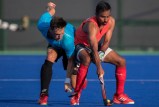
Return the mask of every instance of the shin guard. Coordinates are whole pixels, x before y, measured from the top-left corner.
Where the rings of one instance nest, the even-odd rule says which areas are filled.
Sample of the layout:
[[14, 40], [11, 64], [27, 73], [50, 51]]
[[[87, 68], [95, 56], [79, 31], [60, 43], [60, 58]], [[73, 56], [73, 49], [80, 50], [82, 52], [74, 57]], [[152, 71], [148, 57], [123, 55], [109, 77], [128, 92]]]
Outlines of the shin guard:
[[42, 64], [41, 73], [41, 93], [49, 94], [48, 93], [49, 86], [52, 76], [52, 67], [53, 63], [47, 60], [46, 59], [43, 65]]
[[117, 95], [124, 93], [124, 89], [126, 77], [126, 67], [125, 66], [123, 67], [116, 67], [116, 94], [119, 94]]
[[88, 66], [86, 66], [82, 64], [81, 64], [78, 70], [77, 78], [76, 81], [76, 85], [75, 92], [80, 92], [82, 89], [83, 84], [86, 78], [86, 77], [88, 70]]

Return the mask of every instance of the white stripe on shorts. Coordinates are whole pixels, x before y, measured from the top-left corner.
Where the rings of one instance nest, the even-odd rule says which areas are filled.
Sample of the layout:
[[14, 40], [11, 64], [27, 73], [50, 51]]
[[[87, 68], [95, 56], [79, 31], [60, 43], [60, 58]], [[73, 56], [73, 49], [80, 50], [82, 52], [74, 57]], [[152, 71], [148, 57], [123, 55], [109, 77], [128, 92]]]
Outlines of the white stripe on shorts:
[[82, 48], [77, 52], [77, 56], [76, 56], [78, 61], [80, 61], [79, 57], [79, 53], [83, 50], [85, 49], [83, 48]]
[[[107, 48], [106, 52], [105, 50], [105, 54], [104, 57], [100, 60], [103, 61], [104, 59], [112, 50], [111, 48]], [[79, 53], [83, 50], [85, 49], [84, 48], [80, 49], [77, 53], [77, 57], [76, 55], [78, 61], [80, 61], [79, 57]]]

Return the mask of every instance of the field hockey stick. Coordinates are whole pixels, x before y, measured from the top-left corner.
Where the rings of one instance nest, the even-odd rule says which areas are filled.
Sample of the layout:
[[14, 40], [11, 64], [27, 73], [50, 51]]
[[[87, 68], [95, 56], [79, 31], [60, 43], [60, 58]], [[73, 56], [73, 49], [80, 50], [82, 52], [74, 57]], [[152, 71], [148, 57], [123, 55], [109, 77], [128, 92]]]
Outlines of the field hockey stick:
[[111, 106], [113, 103], [111, 100], [107, 99], [106, 91], [105, 87], [104, 80], [103, 76], [100, 76], [99, 79], [101, 86], [102, 95], [104, 104], [106, 106]]

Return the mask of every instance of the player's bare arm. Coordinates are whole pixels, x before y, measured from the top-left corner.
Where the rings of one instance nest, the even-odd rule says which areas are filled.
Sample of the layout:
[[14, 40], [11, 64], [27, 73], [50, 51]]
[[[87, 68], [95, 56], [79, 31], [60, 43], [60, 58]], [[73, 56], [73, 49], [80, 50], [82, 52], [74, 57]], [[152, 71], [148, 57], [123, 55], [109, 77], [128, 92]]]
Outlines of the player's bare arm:
[[69, 58], [68, 59], [67, 72], [67, 78], [71, 78], [72, 71], [73, 67], [73, 56]]
[[100, 60], [98, 53], [98, 43], [96, 37], [96, 33], [97, 35], [98, 30], [94, 24], [95, 23], [90, 22], [86, 23], [83, 27], [84, 31], [88, 34], [88, 39], [90, 44], [90, 48], [92, 49], [93, 56], [94, 60], [93, 58], [95, 65], [96, 63], [97, 71], [98, 76], [104, 75], [104, 71], [101, 65]]
[[109, 45], [112, 35], [115, 25], [115, 19], [114, 18], [110, 16], [108, 23], [110, 26], [110, 27], [108, 31], [104, 36], [106, 36], [104, 38], [104, 42], [102, 46], [101, 47], [101, 51], [105, 52], [109, 46]]
[[55, 13], [55, 8], [56, 6], [53, 2], [49, 2], [47, 5], [47, 10], [51, 15], [52, 17]]
[[[73, 69], [73, 57], [72, 55], [69, 59], [68, 57], [68, 62], [66, 74], [66, 78], [64, 87], [66, 92], [72, 92], [72, 88], [75, 88], [75, 86], [71, 87], [70, 82], [72, 85], [71, 77]], [[73, 82], [74, 82], [74, 81], [73, 80]], [[74, 85], [74, 84], [73, 83], [73, 85]]]

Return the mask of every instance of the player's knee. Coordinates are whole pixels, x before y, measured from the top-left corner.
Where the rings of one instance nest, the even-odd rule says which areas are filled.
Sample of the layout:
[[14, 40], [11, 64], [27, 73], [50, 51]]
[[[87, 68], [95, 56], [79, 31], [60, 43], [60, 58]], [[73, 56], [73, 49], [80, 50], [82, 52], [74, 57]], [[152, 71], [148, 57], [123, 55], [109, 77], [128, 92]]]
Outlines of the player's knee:
[[120, 62], [120, 66], [125, 66], [126, 62], [126, 60], [125, 59], [121, 57]]
[[74, 67], [73, 72], [72, 70], [72, 75], [77, 75], [78, 71], [78, 67]]
[[52, 55], [48, 55], [47, 58], [47, 60], [51, 62], [55, 62], [56, 57]]
[[125, 66], [126, 65], [126, 61], [125, 58], [121, 57], [120, 57], [117, 62], [117, 66]]
[[55, 62], [55, 61], [57, 57], [57, 54], [54, 50], [53, 52], [53, 48], [52, 50], [51, 48], [47, 50], [47, 60], [51, 62]]
[[85, 65], [89, 65], [91, 61], [90, 57], [88, 56], [84, 56], [81, 61], [81, 63], [83, 63]]

